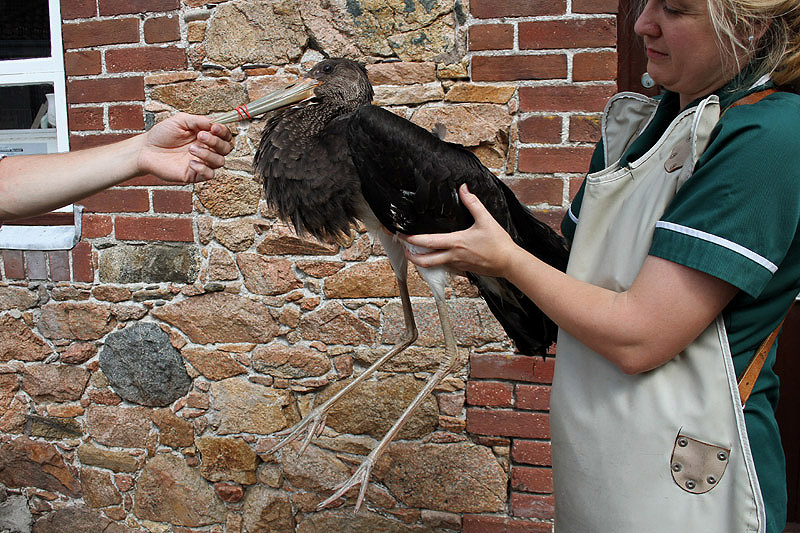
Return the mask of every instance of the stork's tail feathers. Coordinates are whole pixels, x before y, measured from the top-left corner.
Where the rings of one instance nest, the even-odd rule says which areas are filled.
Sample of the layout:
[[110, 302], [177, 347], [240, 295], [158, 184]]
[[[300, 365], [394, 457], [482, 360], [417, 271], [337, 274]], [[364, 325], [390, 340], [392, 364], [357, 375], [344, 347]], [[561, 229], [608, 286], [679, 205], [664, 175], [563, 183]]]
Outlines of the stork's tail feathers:
[[478, 288], [490, 310], [500, 323], [508, 335], [513, 341], [518, 352], [524, 355], [543, 355], [551, 345], [555, 342], [557, 334], [557, 326], [520, 290], [504, 278], [494, 278], [469, 274], [469, 278]]
[[[472, 279], [494, 315], [514, 342], [518, 351], [526, 355], [543, 354], [557, 338], [557, 326], [525, 294], [507, 280], [499, 278], [489, 278], [473, 275]], [[569, 251], [565, 239], [545, 223], [536, 218], [531, 211], [520, 202], [511, 190], [502, 181], [498, 180], [506, 200], [513, 229], [512, 236], [518, 244], [541, 260], [558, 270], [566, 271]]]

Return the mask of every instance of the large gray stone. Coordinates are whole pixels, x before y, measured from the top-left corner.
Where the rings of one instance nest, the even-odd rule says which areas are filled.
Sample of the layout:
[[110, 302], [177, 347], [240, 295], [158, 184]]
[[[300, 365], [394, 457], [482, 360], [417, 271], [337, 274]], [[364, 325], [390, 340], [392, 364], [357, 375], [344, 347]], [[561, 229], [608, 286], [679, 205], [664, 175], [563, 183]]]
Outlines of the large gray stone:
[[32, 515], [27, 505], [27, 501], [25, 497], [21, 495], [9, 495], [4, 498], [0, 495], [0, 531], [4, 532], [19, 533], [30, 533], [33, 519]]
[[140, 405], [164, 407], [170, 404], [188, 392], [192, 382], [186, 370], [180, 353], [172, 346], [168, 335], [155, 324], [149, 323], [137, 323], [122, 330], [109, 335], [100, 354], [100, 366], [110, 383], [112, 389], [124, 399]]
[[196, 280], [199, 272], [201, 256], [199, 250], [194, 246], [156, 244], [138, 245], [118, 245], [101, 251], [99, 260], [100, 280], [106, 283], [157, 283], [161, 282], [192, 283]]

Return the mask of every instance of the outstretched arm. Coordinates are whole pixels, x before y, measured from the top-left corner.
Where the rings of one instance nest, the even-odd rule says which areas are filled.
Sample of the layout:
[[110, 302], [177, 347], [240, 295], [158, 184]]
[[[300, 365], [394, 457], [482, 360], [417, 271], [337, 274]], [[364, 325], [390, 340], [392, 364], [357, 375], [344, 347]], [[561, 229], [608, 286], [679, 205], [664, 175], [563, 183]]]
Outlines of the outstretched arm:
[[186, 184], [211, 179], [215, 169], [224, 165], [224, 158], [232, 149], [230, 131], [224, 126], [212, 123], [205, 117], [179, 113], [156, 125], [149, 131], [119, 142], [95, 148], [60, 154], [8, 157], [0, 161], [0, 221], [40, 214], [65, 205], [136, 176], [151, 173], [167, 181]]
[[708, 274], [653, 256], [648, 256], [637, 278], [628, 290], [620, 293], [577, 280], [553, 268], [518, 246], [485, 209], [477, 198], [462, 187], [461, 198], [475, 219], [475, 224], [467, 230], [446, 234], [406, 236], [408, 243], [432, 249], [428, 254], [408, 254], [409, 260], [421, 266], [448, 265], [454, 268], [508, 279], [524, 292], [560, 327], [628, 373], [643, 372], [664, 364], [690, 344], [714, 319], [737, 292], [737, 288]]

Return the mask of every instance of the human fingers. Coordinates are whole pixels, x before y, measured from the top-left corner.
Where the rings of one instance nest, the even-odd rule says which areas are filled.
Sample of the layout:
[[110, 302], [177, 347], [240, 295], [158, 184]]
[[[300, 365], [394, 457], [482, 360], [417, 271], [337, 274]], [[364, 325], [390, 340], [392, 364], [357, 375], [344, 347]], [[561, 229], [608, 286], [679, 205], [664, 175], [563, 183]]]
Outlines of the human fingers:
[[201, 143], [211, 150], [222, 156], [228, 155], [233, 149], [232, 140], [232, 134], [227, 127], [214, 123], [209, 131], [199, 131], [196, 137], [198, 142]]
[[223, 166], [225, 162], [225, 157], [216, 151], [208, 148], [205, 146], [194, 143], [189, 146], [189, 152], [202, 163], [212, 169], [219, 168]]
[[214, 176], [214, 170], [202, 162], [195, 160], [190, 160], [186, 171], [185, 180], [186, 183], [193, 183], [205, 181], [212, 179]]
[[446, 233], [426, 234], [408, 235], [400, 234], [398, 235], [400, 239], [416, 247], [431, 250], [438, 250], [450, 248], [453, 246], [453, 237], [457, 232], [453, 233]]
[[465, 207], [466, 207], [477, 223], [484, 220], [489, 217], [493, 220], [492, 216], [478, 197], [469, 191], [468, 185], [465, 183], [459, 187], [459, 196]]

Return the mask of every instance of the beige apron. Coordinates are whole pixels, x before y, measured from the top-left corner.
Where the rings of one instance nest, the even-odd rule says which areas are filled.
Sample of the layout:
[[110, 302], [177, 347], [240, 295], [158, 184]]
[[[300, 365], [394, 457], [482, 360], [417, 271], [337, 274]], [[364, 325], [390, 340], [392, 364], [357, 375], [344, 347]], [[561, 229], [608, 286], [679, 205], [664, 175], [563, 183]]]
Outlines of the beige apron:
[[[551, 422], [556, 514], [555, 527], [558, 533], [716, 533], [763, 532], [766, 524], [764, 508], [746, 433], [743, 414], [723, 320], [719, 317], [686, 350], [661, 367], [639, 375], [628, 375], [563, 331], [559, 334], [551, 404]], [[617, 162], [634, 138], [644, 129], [655, 111], [656, 102], [640, 95], [624, 93], [610, 100], [601, 123], [607, 168], [588, 176], [567, 272], [575, 278], [617, 291], [629, 289], [649, 252], [654, 227], [682, 183], [689, 178], [720, 114], [717, 96], [710, 96], [697, 107], [681, 112], [655, 146], [628, 168], [620, 168]]]

